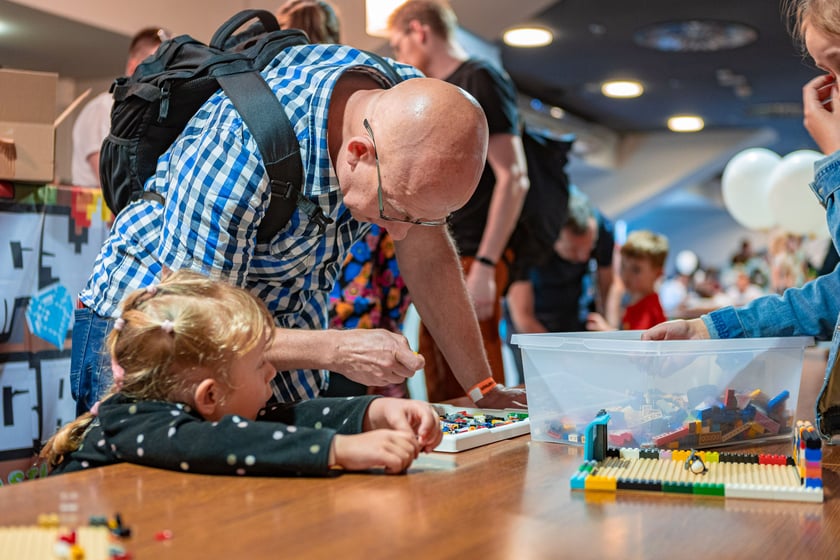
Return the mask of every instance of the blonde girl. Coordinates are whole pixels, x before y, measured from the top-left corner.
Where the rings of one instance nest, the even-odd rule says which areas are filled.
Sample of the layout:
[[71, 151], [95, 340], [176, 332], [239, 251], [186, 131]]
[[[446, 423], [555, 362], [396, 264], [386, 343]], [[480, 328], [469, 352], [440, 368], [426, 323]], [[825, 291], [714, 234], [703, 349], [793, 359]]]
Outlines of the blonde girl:
[[122, 303], [121, 314], [107, 340], [115, 380], [108, 394], [87, 413], [60, 429], [46, 444], [41, 454], [56, 474], [124, 462], [189, 472], [245, 475], [324, 474], [334, 467], [355, 470], [383, 467], [389, 473], [403, 472], [421, 451], [430, 451], [441, 441], [439, 419], [427, 402], [371, 397], [333, 399], [323, 398], [291, 404], [268, 404], [275, 370], [264, 356], [271, 343], [274, 325], [264, 305], [244, 290], [191, 272], [182, 271], [171, 274], [157, 285], [131, 293]]

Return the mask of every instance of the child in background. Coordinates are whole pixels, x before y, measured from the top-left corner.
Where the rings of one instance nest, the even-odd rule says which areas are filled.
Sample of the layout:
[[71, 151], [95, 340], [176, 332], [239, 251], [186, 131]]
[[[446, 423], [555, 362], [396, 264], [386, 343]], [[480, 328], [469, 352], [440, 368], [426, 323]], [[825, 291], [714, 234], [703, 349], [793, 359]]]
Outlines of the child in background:
[[265, 405], [272, 393], [269, 383], [276, 371], [263, 357], [272, 340], [275, 325], [264, 305], [244, 290], [186, 271], [175, 272], [156, 286], [132, 292], [122, 303], [121, 314], [107, 340], [115, 381], [107, 397], [49, 439], [41, 453], [56, 474], [122, 462], [197, 473], [252, 475], [325, 474], [333, 467], [355, 470], [383, 467], [387, 473], [404, 472], [421, 451], [432, 451], [442, 439], [439, 418], [427, 402], [366, 396], [338, 399], [322, 398], [284, 405]]
[[615, 330], [616, 318], [621, 315], [620, 328], [624, 330], [646, 329], [667, 320], [655, 289], [657, 282], [662, 273], [668, 252], [668, 242], [665, 236], [646, 230], [630, 232], [625, 243], [620, 249], [619, 282], [614, 283], [609, 298], [613, 303], [608, 302], [608, 316], [614, 320], [609, 321], [597, 313], [590, 314], [587, 323], [588, 330]]

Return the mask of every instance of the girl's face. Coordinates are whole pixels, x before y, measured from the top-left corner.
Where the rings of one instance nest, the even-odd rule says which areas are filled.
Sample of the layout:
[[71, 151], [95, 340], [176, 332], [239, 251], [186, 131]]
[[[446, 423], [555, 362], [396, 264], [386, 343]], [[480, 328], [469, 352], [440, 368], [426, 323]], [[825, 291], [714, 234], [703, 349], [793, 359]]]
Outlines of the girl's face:
[[224, 401], [220, 407], [220, 416], [228, 414], [235, 414], [251, 420], [255, 420], [260, 409], [264, 408], [272, 393], [270, 382], [276, 374], [274, 367], [265, 358], [265, 347], [259, 345], [233, 363], [230, 376], [231, 387], [226, 390]]
[[836, 80], [840, 74], [840, 44], [835, 36], [833, 36], [810, 24], [803, 25], [806, 48], [817, 66], [824, 71], [833, 76]]

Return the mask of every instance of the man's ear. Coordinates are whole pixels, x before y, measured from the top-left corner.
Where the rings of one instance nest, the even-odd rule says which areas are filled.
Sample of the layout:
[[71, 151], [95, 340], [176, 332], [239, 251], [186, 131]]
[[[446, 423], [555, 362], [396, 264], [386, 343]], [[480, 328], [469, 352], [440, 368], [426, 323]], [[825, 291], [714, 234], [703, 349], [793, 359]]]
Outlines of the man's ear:
[[420, 44], [425, 44], [428, 34], [428, 26], [423, 24], [418, 20], [411, 20], [409, 23], [409, 28], [410, 32], [418, 34]]
[[347, 146], [347, 163], [352, 171], [364, 159], [367, 154], [373, 154], [373, 146], [369, 139], [363, 136], [355, 136], [349, 139]]
[[213, 378], [206, 378], [197, 385], [193, 392], [193, 399], [195, 408], [204, 419], [210, 421], [218, 420], [219, 414], [219, 407], [221, 395], [221, 387]]

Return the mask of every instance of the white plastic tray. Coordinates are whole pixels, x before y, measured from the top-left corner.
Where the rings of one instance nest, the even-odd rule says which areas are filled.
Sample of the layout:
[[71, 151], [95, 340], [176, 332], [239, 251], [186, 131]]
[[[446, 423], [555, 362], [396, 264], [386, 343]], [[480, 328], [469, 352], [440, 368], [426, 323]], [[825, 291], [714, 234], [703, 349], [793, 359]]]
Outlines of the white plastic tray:
[[[526, 419], [492, 428], [483, 428], [458, 434], [444, 434], [442, 441], [433, 451], [450, 453], [458, 452], [530, 433], [530, 420]], [[511, 412], [527, 412], [520, 409], [484, 409], [460, 407], [443, 404], [434, 404], [433, 406], [438, 413], [444, 415], [464, 411], [471, 414], [485, 414], [502, 417]]]

